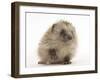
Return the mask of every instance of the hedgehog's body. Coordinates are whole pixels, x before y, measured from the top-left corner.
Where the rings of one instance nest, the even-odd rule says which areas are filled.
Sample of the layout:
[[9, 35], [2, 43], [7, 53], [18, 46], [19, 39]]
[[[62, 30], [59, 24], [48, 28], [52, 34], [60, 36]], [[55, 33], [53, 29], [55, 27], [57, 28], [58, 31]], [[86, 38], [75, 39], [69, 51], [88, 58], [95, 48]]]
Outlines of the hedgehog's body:
[[76, 45], [76, 35], [75, 28], [68, 22], [62, 21], [60, 21], [54, 24], [53, 25], [51, 28], [49, 28], [45, 35], [43, 37], [39, 45], [38, 52], [40, 59], [39, 63], [44, 64], [64, 64], [68, 63], [67, 64], [71, 63], [70, 61], [75, 53]]

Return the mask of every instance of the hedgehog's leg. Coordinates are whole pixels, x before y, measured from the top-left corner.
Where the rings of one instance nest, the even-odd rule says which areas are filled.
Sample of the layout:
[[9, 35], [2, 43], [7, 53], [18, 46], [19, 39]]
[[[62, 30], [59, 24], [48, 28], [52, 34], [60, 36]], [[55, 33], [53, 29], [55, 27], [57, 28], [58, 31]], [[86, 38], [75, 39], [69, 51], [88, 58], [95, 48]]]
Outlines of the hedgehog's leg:
[[62, 64], [71, 64], [72, 62], [71, 63], [70, 59], [71, 61], [70, 56], [65, 56], [64, 59], [64, 63]]
[[46, 62], [42, 61], [38, 61], [38, 64], [46, 64]]
[[56, 53], [56, 49], [52, 48], [54, 49], [49, 49], [48, 51], [49, 55], [51, 58], [52, 59], [56, 59], [57, 57]]

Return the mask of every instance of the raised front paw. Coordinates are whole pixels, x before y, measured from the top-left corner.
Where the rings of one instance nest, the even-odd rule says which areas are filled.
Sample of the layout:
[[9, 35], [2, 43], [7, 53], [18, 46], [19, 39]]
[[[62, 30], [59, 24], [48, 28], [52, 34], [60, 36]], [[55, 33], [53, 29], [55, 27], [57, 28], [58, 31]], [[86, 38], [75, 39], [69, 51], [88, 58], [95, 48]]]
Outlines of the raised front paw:
[[64, 60], [64, 64], [71, 64], [72, 63], [70, 59], [70, 56], [65, 56]]

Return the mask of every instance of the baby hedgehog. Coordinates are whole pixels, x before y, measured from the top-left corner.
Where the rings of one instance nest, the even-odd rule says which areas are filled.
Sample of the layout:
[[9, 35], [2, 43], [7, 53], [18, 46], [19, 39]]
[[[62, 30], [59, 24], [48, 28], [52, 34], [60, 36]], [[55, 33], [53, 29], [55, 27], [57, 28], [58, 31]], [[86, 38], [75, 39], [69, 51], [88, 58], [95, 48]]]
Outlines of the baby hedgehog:
[[40, 43], [39, 44], [38, 53], [40, 60], [38, 63], [39, 64], [71, 64], [71, 60], [75, 53], [76, 48], [77, 44], [76, 33], [75, 29], [72, 24], [66, 21], [59, 21], [55, 23], [48, 29], [48, 30], [44, 35]]

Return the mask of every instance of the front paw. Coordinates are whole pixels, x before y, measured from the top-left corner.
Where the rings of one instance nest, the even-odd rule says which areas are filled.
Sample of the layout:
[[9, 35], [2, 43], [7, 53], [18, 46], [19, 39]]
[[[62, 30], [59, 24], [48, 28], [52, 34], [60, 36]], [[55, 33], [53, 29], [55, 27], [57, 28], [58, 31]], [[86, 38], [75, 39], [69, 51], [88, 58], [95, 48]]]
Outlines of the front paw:
[[67, 62], [62, 63], [64, 64], [71, 64], [73, 62], [69, 61]]
[[46, 63], [42, 61], [38, 61], [38, 64], [44, 64]]

